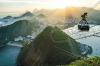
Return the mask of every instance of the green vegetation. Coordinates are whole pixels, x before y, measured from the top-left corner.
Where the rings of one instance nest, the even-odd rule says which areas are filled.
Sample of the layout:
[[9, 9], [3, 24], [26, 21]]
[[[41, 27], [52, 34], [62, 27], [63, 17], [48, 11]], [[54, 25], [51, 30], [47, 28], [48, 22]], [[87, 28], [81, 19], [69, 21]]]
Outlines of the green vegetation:
[[[70, 64], [68, 63], [73, 62], [79, 59], [81, 59], [79, 58], [83, 55], [81, 54], [82, 50], [80, 48], [81, 44], [76, 42], [76, 41], [62, 31], [58, 28], [56, 27], [54, 28], [50, 26], [46, 27], [43, 31], [44, 32], [42, 32], [28, 45], [22, 48], [18, 57], [17, 60], [18, 65], [23, 66], [50, 66], [63, 65]], [[84, 45], [83, 47], [85, 47]]]
[[100, 57], [98, 56], [92, 56], [94, 57], [84, 58], [80, 60], [76, 60], [78, 61], [73, 62], [66, 66], [100, 66]]
[[77, 60], [76, 62], [72, 62], [72, 63], [68, 65], [70, 66], [92, 66], [86, 62], [85, 62], [81, 60]]

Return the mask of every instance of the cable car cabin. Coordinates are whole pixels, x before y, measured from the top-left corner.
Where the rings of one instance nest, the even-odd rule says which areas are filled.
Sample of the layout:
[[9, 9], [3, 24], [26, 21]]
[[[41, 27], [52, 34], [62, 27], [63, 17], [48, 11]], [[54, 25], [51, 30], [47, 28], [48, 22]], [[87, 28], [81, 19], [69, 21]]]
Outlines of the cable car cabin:
[[87, 13], [83, 13], [85, 14], [81, 15], [82, 20], [80, 21], [78, 25], [78, 29], [84, 31], [89, 31], [89, 27], [90, 28], [88, 23], [86, 19], [87, 17]]
[[88, 23], [86, 24], [78, 24], [78, 29], [84, 31], [89, 31], [89, 27], [90, 28]]

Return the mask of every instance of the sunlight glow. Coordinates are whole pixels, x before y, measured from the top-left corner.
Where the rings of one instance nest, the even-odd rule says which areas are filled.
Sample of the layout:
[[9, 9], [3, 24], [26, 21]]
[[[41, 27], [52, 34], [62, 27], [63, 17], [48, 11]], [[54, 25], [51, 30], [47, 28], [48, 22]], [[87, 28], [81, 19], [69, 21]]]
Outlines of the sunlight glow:
[[63, 8], [69, 6], [78, 6], [78, 1], [76, 0], [55, 0], [54, 3], [54, 7], [57, 8]]

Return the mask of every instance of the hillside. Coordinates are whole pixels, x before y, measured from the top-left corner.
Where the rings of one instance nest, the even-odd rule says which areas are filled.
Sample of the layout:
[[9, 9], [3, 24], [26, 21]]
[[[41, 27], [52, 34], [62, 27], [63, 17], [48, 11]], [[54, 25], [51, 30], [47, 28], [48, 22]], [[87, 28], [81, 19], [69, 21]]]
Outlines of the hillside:
[[20, 36], [24, 37], [32, 33], [33, 30], [36, 29], [37, 26], [33, 23], [29, 22], [31, 21], [25, 20], [20, 20], [10, 25], [5, 26], [1, 27], [0, 28], [0, 45], [4, 45], [9, 41], [14, 41], [14, 38], [16, 38]]
[[[42, 31], [44, 32], [42, 32], [28, 45], [27, 45], [21, 49], [20, 53], [17, 60], [17, 64], [20, 66], [50, 66], [63, 65], [67, 64], [78, 59], [82, 56], [86, 54], [91, 54], [92, 52], [92, 48], [89, 46], [78, 43], [73, 39], [58, 28], [56, 27], [54, 28], [49, 26], [47, 27]], [[84, 54], [82, 54], [82, 52], [87, 52]], [[87, 48], [87, 49], [85, 48], [86, 46]]]

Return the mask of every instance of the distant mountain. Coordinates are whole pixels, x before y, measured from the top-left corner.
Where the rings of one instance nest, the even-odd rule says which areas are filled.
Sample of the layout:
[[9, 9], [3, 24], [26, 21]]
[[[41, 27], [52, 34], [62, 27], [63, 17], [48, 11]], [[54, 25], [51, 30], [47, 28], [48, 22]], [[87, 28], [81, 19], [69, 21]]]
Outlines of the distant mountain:
[[44, 14], [40, 14], [38, 15], [36, 16], [42, 18], [46, 17]]
[[25, 13], [20, 16], [21, 17], [28, 17], [26, 16], [32, 17], [33, 15], [31, 12], [27, 11]]
[[[53, 66], [60, 65], [64, 65], [71, 62], [76, 60], [78, 59], [85, 54], [86, 54], [90, 53], [91, 55], [92, 50], [93, 49], [89, 46], [81, 44], [77, 42], [73, 39], [58, 28], [56, 27], [54, 28], [50, 26], [46, 27], [43, 31], [44, 32], [42, 32], [28, 45], [27, 45], [21, 49], [20, 53], [17, 60], [18, 65], [23, 66]], [[83, 54], [81, 53], [86, 52]]]
[[36, 27], [36, 24], [31, 22], [27, 20], [20, 20], [10, 25], [5, 26], [1, 27], [0, 28], [0, 45], [6, 45], [6, 43], [10, 41], [14, 41], [14, 38], [16, 38], [20, 36], [25, 37], [28, 35], [30, 35], [35, 28], [36, 30], [37, 25]]
[[25, 17], [32, 17], [34, 15], [30, 12], [28, 11], [24, 13], [23, 14], [16, 17], [11, 16], [7, 16], [3, 18], [0, 18], [0, 22], [2, 23], [7, 22], [5, 23], [16, 21], [20, 20]]
[[3, 18], [1, 19], [10, 19], [14, 17], [11, 16], [7, 16]]
[[0, 22], [4, 23], [2, 22], [8, 22], [12, 21], [14, 17], [10, 16], [7, 16], [3, 18], [0, 18]]
[[36, 10], [37, 9], [33, 10], [34, 15], [36, 13], [41, 14], [39, 13], [46, 15], [46, 17], [50, 17], [51, 18], [52, 17], [51, 21], [52, 20], [54, 19], [55, 21], [54, 22], [58, 24], [56, 25], [63, 25], [60, 23], [65, 23], [63, 24], [65, 28], [67, 28], [72, 27], [80, 22], [82, 18], [81, 17], [82, 13], [83, 15], [85, 11], [86, 12], [88, 13], [87, 16], [87, 21], [91, 24], [99, 24], [100, 26], [100, 10], [92, 9], [94, 8], [80, 7], [75, 7], [71, 6], [73, 7], [68, 7], [60, 9], [58, 8], [59, 9], [54, 9], [50, 10], [46, 9]]
[[13, 18], [16, 19], [27, 17], [30, 17], [34, 16], [31, 12], [27, 11], [26, 12], [19, 16]]

